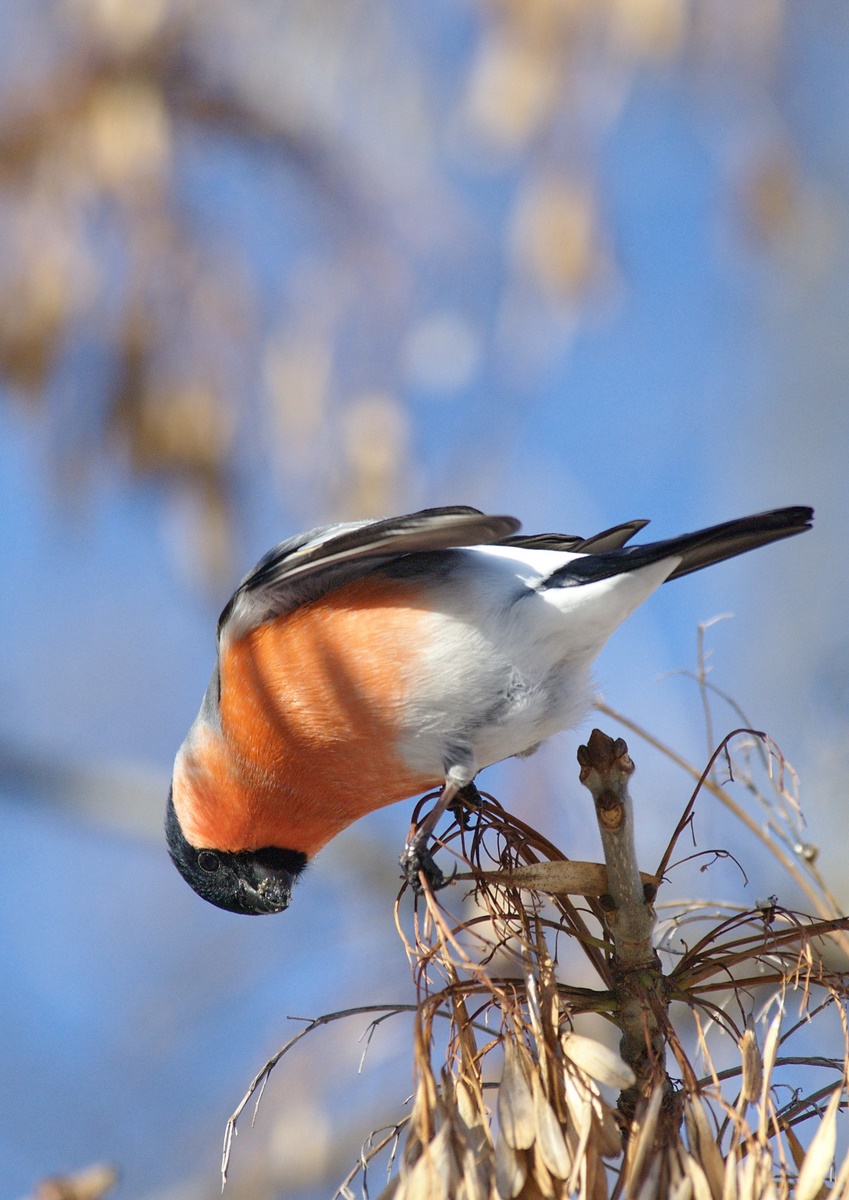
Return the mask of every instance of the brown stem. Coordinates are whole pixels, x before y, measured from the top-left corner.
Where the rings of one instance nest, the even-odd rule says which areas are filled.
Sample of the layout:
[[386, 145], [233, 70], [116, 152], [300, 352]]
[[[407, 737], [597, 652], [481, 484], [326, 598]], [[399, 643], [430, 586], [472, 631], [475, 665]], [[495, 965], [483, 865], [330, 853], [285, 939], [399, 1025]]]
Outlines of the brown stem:
[[602, 899], [606, 923], [613, 942], [613, 992], [617, 1002], [615, 1019], [621, 1031], [620, 1053], [636, 1075], [636, 1084], [620, 1094], [619, 1107], [625, 1116], [632, 1118], [641, 1099], [648, 1096], [652, 1084], [660, 1080], [668, 1099], [672, 1090], [665, 1067], [667, 988], [652, 941], [655, 918], [653, 904], [656, 888], [641, 881], [636, 859], [632, 803], [628, 790], [628, 779], [635, 769], [623, 739], [614, 739], [595, 728], [586, 745], [578, 748], [581, 781], [593, 795], [608, 875], [608, 895]]

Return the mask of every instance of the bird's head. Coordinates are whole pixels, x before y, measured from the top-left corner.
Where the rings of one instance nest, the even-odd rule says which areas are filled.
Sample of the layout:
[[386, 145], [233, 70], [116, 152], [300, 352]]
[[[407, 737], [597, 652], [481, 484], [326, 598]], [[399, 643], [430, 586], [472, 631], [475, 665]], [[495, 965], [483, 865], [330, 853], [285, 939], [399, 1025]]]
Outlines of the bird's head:
[[[232, 912], [248, 913], [252, 916], [268, 912], [280, 912], [289, 907], [293, 885], [307, 864], [307, 855], [300, 850], [289, 850], [276, 846], [247, 847], [240, 850], [218, 848], [216, 837], [191, 820], [193, 806], [185, 802], [192, 792], [176, 768], [165, 812], [165, 833], [171, 858], [184, 879], [204, 900]], [[181, 810], [187, 828], [180, 822]], [[234, 844], [230, 834], [229, 845]]]
[[172, 784], [166, 811], [165, 830], [171, 858], [186, 881], [202, 898], [221, 908], [238, 913], [253, 915], [281, 912], [288, 907], [293, 885], [306, 866], [307, 856], [302, 852], [270, 846], [241, 850], [223, 850], [209, 846], [195, 846], [186, 836], [181, 826], [174, 800], [174, 788]]

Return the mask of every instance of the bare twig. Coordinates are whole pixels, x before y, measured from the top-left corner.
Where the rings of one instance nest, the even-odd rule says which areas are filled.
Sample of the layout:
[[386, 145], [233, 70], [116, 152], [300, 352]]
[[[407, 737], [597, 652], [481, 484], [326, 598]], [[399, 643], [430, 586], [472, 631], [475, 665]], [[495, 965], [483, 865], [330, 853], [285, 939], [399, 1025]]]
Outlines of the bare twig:
[[254, 1119], [271, 1072], [283, 1057], [301, 1040], [316, 1029], [338, 1020], [369, 1013], [392, 1014], [408, 1011], [416, 1011], [416, 1006], [407, 1004], [361, 1006], [323, 1015], [307, 1020], [305, 1026], [272, 1056], [264, 1065], [251, 1082], [245, 1094], [226, 1123], [221, 1166], [222, 1190], [226, 1183], [233, 1141], [237, 1133], [237, 1124], [245, 1108], [253, 1096], [258, 1092], [254, 1115]]
[[620, 1052], [636, 1076], [636, 1083], [620, 1095], [620, 1110], [632, 1120], [640, 1100], [648, 1096], [652, 1088], [660, 1082], [667, 1096], [671, 1096], [671, 1085], [664, 1069], [666, 1010], [668, 1004], [660, 962], [651, 940], [656, 919], [653, 906], [656, 888], [642, 883], [636, 860], [633, 805], [626, 785], [635, 768], [623, 739], [614, 740], [595, 728], [586, 745], [578, 748], [581, 781], [593, 796], [608, 873], [609, 895], [602, 902], [613, 943], [613, 993], [617, 1003], [614, 1018], [621, 1031]]
[[[595, 700], [594, 708], [623, 725], [663, 754], [698, 782], [699, 786], [712, 794], [773, 854], [784, 869], [815, 907], [820, 916], [826, 919], [832, 919], [844, 915], [837, 910], [831, 897], [824, 895], [818, 874], [814, 876], [817, 887], [810, 880], [812, 864], [801, 855], [796, 856], [797, 862], [762, 829], [754, 819], [721, 787], [700, 772], [681, 756], [638, 724], [610, 707], [600, 700]], [[844, 953], [849, 954], [849, 939], [839, 934], [835, 937]], [[759, 734], [771, 745], [771, 739]], [[799, 865], [800, 861], [804, 864], [805, 874]]]

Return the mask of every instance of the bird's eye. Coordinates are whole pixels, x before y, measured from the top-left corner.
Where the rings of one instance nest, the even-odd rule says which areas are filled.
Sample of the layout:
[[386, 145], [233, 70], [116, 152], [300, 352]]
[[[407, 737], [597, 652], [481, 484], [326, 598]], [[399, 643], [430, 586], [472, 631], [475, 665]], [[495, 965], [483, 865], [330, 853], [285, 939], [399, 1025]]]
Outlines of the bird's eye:
[[214, 873], [219, 869], [220, 861], [216, 854], [205, 849], [198, 854], [198, 865], [205, 873]]

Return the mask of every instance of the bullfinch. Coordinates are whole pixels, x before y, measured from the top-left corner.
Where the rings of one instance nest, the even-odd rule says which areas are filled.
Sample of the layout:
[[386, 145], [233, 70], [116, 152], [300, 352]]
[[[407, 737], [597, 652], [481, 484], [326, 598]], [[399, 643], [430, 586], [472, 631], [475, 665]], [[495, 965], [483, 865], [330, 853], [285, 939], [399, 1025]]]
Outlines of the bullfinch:
[[554, 732], [574, 727], [586, 715], [591, 699], [590, 666], [614, 629], [664, 582], [810, 528], [812, 508], [793, 507], [761, 513], [667, 540], [628, 545], [647, 521], [631, 521], [588, 538], [555, 534], [519, 536], [517, 519], [446, 506], [395, 518], [331, 525], [281, 542], [245, 577], [221, 613], [217, 634], [217, 662], [197, 717], [177, 754], [166, 814], [167, 842], [175, 865], [199, 895], [222, 908], [245, 914], [275, 913], [288, 907], [293, 884], [316, 853], [345, 827], [371, 811], [438, 786], [440, 800], [407, 841], [401, 863], [414, 885], [423, 869], [436, 885], [442, 878], [427, 849], [436, 820], [483, 767], [515, 755], [527, 755]]

